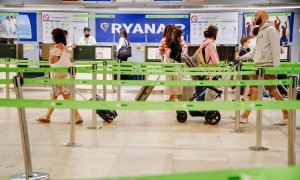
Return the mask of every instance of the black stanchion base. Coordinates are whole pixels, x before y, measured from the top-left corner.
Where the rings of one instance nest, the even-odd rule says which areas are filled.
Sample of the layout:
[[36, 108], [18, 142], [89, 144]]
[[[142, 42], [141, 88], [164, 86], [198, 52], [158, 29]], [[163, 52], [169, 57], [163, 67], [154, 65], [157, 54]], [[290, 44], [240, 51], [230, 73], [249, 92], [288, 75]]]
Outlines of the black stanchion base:
[[50, 179], [50, 178], [49, 174], [37, 172], [33, 172], [32, 174], [34, 175], [31, 177], [26, 177], [26, 174], [25, 173], [15, 174], [17, 175], [12, 175], [10, 178], [10, 180], [24, 180], [22, 179], [27, 180], [46, 180]]
[[254, 146], [250, 146], [249, 149], [253, 151], [268, 151], [269, 149], [270, 148], [262, 147]]

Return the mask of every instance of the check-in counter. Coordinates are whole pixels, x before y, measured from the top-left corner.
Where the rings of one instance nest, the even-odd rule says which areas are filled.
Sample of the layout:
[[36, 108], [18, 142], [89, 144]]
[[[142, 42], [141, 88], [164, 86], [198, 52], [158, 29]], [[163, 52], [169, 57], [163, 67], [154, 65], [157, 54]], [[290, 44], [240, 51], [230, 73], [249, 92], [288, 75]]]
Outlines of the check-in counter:
[[[23, 56], [24, 52], [23, 48], [23, 44], [6, 44], [0, 43], [0, 58], [5, 58], [20, 59], [24, 59]], [[9, 76], [12, 77], [17, 75], [17, 73], [9, 73]], [[0, 73], [1, 78], [2, 77], [6, 77], [5, 73]], [[4, 64], [1, 65], [1, 67], [6, 67], [6, 65]], [[17, 67], [14, 65], [8, 65], [11, 67]], [[6, 85], [1, 85], [1, 87], [4, 87]]]
[[[112, 46], [76, 46], [73, 51], [74, 61], [102, 61], [113, 60], [114, 58], [114, 49], [116, 49]], [[92, 78], [92, 74], [81, 73], [77, 73], [76, 75], [76, 79], [87, 79], [91, 80]], [[75, 87], [82, 89], [91, 89], [93, 85], [78, 85]], [[97, 80], [102, 80], [103, 78], [104, 77], [100, 74], [97, 75]], [[107, 80], [112, 80], [113, 78], [114, 77], [110, 74], [107, 75]], [[111, 86], [107, 86], [108, 90], [109, 89], [113, 88]], [[99, 87], [98, 87], [98, 89], [103, 89]]]

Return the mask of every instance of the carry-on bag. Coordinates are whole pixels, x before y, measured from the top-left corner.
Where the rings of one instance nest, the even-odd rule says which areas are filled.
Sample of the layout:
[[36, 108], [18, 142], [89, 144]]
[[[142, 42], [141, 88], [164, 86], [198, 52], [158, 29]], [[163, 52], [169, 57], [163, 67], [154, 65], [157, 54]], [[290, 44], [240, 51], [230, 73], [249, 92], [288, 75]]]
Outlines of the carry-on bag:
[[[116, 118], [117, 114], [118, 113], [114, 110], [96, 110], [96, 112], [104, 121], [109, 123], [113, 122], [113, 119]], [[77, 89], [75, 89], [78, 94], [85, 100], [89, 100]], [[104, 100], [100, 95], [96, 94], [96, 100], [98, 101], [102, 101]], [[92, 100], [92, 99], [93, 98], [89, 99]]]
[[[148, 97], [152, 91], [155, 86], [143, 86], [138, 93], [135, 98], [136, 101], [145, 101]], [[159, 76], [157, 80], [159, 80], [160, 76]]]

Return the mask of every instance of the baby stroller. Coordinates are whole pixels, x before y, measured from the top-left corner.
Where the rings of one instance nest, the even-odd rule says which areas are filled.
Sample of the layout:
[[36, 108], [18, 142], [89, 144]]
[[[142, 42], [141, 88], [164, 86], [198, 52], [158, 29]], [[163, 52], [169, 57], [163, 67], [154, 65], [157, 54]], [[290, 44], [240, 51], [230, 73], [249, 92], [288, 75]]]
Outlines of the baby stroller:
[[[194, 117], [195, 116], [197, 116], [204, 117], [206, 122], [211, 125], [215, 125], [218, 124], [221, 119], [221, 113], [220, 115], [219, 111], [206, 111], [202, 110], [204, 111], [189, 111], [189, 114]], [[221, 97], [221, 95], [223, 91], [220, 90], [215, 87], [209, 86], [205, 87], [200, 87], [202, 88], [196, 87], [196, 92], [192, 97], [187, 100], [192, 101], [196, 99], [198, 101], [205, 101], [205, 97], [206, 91], [207, 88], [211, 90], [216, 93], [216, 96], [211, 100], [214, 100]], [[185, 111], [176, 111], [177, 115], [177, 121], [181, 123], [182, 123], [186, 122], [187, 118], [187, 112]], [[219, 76], [215, 76], [212, 80], [216, 80], [221, 77]]]

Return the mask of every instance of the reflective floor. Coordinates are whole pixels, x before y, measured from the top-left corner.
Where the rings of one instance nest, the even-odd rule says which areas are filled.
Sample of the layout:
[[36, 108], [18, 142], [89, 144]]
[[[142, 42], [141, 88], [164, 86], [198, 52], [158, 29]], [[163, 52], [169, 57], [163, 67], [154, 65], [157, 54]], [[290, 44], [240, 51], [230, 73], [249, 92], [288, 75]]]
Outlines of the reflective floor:
[[[229, 117], [235, 113], [231, 111], [221, 111], [222, 118], [219, 124], [215, 126], [204, 124], [204, 117], [188, 117], [188, 122], [181, 124], [176, 121], [176, 115], [174, 111], [118, 111], [119, 115], [112, 124], [105, 123], [98, 117], [98, 125], [100, 129], [92, 130], [86, 128], [91, 125], [91, 110], [79, 110], [84, 120], [83, 125], [76, 125], [76, 141], [81, 147], [66, 147], [62, 145], [70, 140], [69, 110], [61, 109], [55, 110], [49, 125], [36, 122], [35, 118], [45, 114], [46, 109], [26, 109], [33, 170], [50, 174], [51, 179], [73, 179], [130, 176], [166, 174], [180, 172], [205, 171], [212, 170], [246, 168], [251, 167], [274, 167], [287, 166], [287, 126], [273, 126], [273, 122], [281, 118], [281, 111], [263, 111], [263, 133], [262, 142], [263, 146], [268, 147], [269, 151], [258, 152], [247, 149], [256, 144], [255, 127], [255, 111], [250, 114], [249, 124], [241, 124], [242, 133], [231, 133], [234, 128], [234, 121]], [[0, 179], [24, 171], [24, 166], [17, 112], [16, 108], [0, 108]], [[25, 98], [38, 99], [49, 99], [49, 92], [27, 91], [23, 92]], [[300, 132], [298, 128], [296, 149], [297, 156], [296, 165], [300, 165]], [[122, 100], [134, 100], [135, 93], [122, 93]], [[164, 100], [164, 96], [160, 94], [152, 94], [148, 100]], [[116, 99], [117, 94], [108, 94], [108, 100]], [[6, 97], [3, 88], [0, 92], [0, 98]], [[300, 110], [297, 111], [297, 118], [300, 122]], [[85, 92], [85, 96], [90, 97], [91, 95]], [[15, 92], [11, 91], [11, 95], [13, 98]], [[77, 94], [76, 99], [82, 100]], [[230, 101], [233, 94], [229, 94]]]

